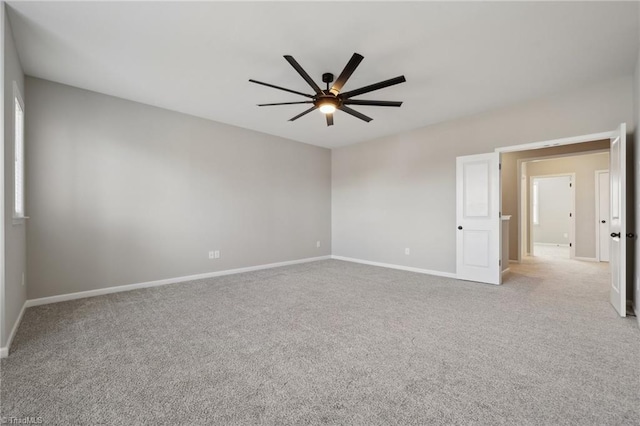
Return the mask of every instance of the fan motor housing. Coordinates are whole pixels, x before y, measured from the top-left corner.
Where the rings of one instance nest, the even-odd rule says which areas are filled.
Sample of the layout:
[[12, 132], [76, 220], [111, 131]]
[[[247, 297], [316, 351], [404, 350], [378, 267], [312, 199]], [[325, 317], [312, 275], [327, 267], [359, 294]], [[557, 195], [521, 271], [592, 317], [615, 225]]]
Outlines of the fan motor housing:
[[323, 105], [329, 104], [333, 105], [336, 109], [341, 105], [340, 99], [333, 95], [331, 94], [327, 94], [329, 95], [321, 95], [316, 98], [314, 102], [315, 107], [319, 107]]

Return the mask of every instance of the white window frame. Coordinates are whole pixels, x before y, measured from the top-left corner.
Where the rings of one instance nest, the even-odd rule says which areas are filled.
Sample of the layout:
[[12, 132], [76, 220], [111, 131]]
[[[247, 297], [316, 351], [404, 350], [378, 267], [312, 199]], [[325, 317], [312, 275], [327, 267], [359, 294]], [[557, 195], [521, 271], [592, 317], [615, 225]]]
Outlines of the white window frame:
[[[22, 224], [27, 217], [25, 213], [25, 133], [25, 108], [23, 98], [15, 81], [13, 83], [13, 123], [14, 171], [14, 186], [13, 209], [13, 224]], [[22, 117], [19, 129], [18, 124], [17, 107], [21, 109]]]

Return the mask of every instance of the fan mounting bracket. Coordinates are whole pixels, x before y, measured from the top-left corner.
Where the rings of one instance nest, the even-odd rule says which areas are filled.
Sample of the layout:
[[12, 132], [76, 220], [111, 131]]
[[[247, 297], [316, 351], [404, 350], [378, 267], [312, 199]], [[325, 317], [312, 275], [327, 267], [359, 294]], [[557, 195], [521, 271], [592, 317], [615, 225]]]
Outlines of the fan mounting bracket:
[[322, 76], [322, 81], [325, 83], [330, 83], [334, 81], [334, 75], [331, 73], [324, 73]]

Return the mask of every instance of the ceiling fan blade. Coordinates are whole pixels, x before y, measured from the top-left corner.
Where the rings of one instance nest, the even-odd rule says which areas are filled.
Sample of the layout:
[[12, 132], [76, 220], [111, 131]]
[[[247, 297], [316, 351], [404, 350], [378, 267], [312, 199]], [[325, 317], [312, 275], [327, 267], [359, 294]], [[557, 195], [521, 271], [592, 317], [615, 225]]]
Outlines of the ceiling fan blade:
[[347, 92], [342, 93], [340, 96], [342, 99], [346, 99], [355, 96], [370, 92], [405, 82], [406, 82], [405, 76], [400, 76], [394, 78], [377, 83], [357, 89]]
[[310, 98], [313, 98], [313, 96], [308, 94], [285, 88], [267, 83], [262, 82], [251, 79], [248, 81], [254, 83], [277, 89], [296, 94]]
[[342, 105], [338, 108], [341, 110], [364, 121], [369, 122], [373, 120], [369, 117], [344, 105]]
[[276, 103], [260, 104], [256, 105], [261, 107], [264, 106], [271, 106], [284, 105], [303, 104], [309, 104], [315, 102], [313, 101], [302, 101], [298, 102], [290, 102]]
[[284, 55], [284, 57], [300, 75], [314, 90], [318, 94], [322, 94], [322, 90], [320, 88], [311, 78], [292, 56], [288, 55]]
[[400, 101], [388, 101], [366, 100], [357, 100], [345, 99], [342, 104], [351, 105], [377, 106], [396, 107], [400, 107], [403, 103]]
[[318, 108], [314, 105], [314, 106], [308, 109], [292, 118], [287, 121], [294, 121], [303, 116], [316, 109]]
[[330, 90], [336, 96], [341, 90], [344, 85], [364, 58], [363, 56], [355, 52], [337, 79], [333, 85]]
[[333, 121], [333, 113], [327, 113], [326, 116], [327, 126], [332, 126], [334, 124]]

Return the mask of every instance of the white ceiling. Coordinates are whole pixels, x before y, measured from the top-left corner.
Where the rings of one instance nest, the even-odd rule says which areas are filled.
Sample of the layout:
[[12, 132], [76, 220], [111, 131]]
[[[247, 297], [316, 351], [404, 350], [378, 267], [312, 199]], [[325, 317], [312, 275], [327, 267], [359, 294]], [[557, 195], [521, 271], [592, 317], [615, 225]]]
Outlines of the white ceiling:
[[[25, 74], [321, 146], [336, 147], [400, 132], [632, 73], [638, 50], [638, 3], [586, 2], [538, 3], [508, 2], [401, 2], [191, 2], [9, 2], [9, 15]], [[322, 113], [315, 111], [292, 123], [287, 120], [307, 108], [301, 105], [256, 108], [257, 103], [306, 100], [299, 96], [247, 82], [251, 78], [308, 93], [313, 92], [282, 56], [290, 53], [320, 85], [323, 71], [338, 75], [354, 51], [366, 57], [343, 90], [348, 90], [404, 74], [408, 82], [365, 95], [359, 98], [404, 101], [402, 108], [353, 107], [375, 119], [369, 124], [341, 112], [335, 114], [335, 126], [327, 127]]]

